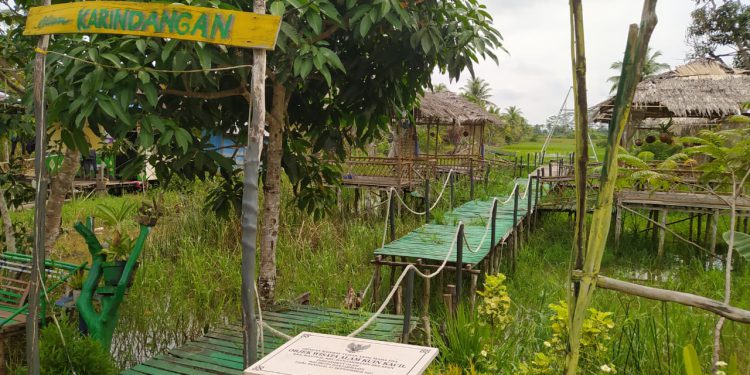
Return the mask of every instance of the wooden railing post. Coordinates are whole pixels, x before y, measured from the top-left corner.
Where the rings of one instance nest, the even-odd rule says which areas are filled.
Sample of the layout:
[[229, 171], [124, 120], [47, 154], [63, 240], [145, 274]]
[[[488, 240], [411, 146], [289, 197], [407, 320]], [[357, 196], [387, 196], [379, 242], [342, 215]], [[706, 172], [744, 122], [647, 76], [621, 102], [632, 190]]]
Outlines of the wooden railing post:
[[474, 177], [473, 173], [474, 173], [473, 159], [470, 159], [469, 177], [470, 179], [470, 200], [474, 200], [474, 187], [475, 189], [474, 182]]
[[414, 284], [414, 269], [409, 268], [407, 272], [406, 281], [406, 288], [404, 304], [404, 315], [402, 335], [402, 343], [408, 343], [411, 326], [410, 322], [412, 313], [412, 307]]
[[460, 222], [457, 236], [456, 251], [456, 293], [455, 295], [454, 306], [458, 306], [461, 299], [462, 289], [462, 281], [463, 259], [464, 228], [464, 224]]
[[395, 218], [395, 202], [394, 195], [399, 193], [395, 190], [392, 190], [390, 195], [389, 202], [389, 216], [390, 238], [391, 242], [395, 241], [396, 237]]
[[513, 221], [512, 227], [513, 233], [513, 245], [512, 254], [513, 252], [512, 261], [512, 269], [515, 270], [516, 260], [517, 255], [518, 251], [518, 239], [517, 224], [518, 216], [519, 194], [519, 189], [517, 184], [514, 191], [514, 198]]
[[452, 210], [454, 206], [454, 182], [455, 178], [454, 173], [448, 172], [450, 173], [449, 177], [450, 191], [450, 209]]
[[425, 222], [428, 223], [430, 222], [430, 203], [431, 205], [430, 198], [430, 179], [429, 177], [425, 179], [425, 192], [424, 196], [425, 208]]
[[497, 200], [493, 200], [493, 202], [491, 214], [490, 218], [491, 222], [491, 244], [490, 249], [494, 248], [496, 243], [496, 225], [497, 211], [497, 207], [498, 203]]

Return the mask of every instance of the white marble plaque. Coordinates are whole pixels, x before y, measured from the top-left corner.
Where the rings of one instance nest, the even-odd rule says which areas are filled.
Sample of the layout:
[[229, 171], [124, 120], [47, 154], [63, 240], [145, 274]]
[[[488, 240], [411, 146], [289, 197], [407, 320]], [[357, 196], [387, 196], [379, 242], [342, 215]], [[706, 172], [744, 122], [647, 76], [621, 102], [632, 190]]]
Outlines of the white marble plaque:
[[314, 333], [303, 332], [244, 371], [244, 375], [407, 375], [421, 375], [438, 354], [438, 349], [411, 345]]

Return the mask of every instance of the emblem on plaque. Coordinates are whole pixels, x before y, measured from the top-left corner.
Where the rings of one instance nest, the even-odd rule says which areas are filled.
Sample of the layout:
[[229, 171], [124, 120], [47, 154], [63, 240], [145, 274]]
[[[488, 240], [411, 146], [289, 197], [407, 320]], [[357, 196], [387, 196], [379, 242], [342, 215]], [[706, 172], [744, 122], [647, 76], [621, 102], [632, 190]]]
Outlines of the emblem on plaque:
[[350, 353], [357, 353], [368, 349], [372, 345], [366, 345], [358, 344], [353, 342], [349, 344], [348, 344], [346, 348], [346, 351]]

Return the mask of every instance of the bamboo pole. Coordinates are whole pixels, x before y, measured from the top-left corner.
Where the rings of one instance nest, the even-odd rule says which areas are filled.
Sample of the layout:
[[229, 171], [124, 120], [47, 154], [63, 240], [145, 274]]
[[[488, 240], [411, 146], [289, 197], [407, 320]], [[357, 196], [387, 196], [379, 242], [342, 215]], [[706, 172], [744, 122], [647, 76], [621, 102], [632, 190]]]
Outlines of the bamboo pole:
[[658, 232], [658, 245], [657, 256], [659, 260], [663, 259], [664, 253], [664, 249], [666, 234], [665, 227], [666, 229], [668, 211], [665, 209], [661, 209], [659, 212], [660, 222]]
[[422, 311], [422, 318], [424, 326], [426, 341], [427, 346], [431, 346], [431, 324], [429, 314], [429, 309], [431, 289], [431, 279], [429, 278], [431, 271], [429, 270], [425, 270], [424, 273], [428, 277], [423, 279]]
[[711, 216], [710, 237], [709, 249], [712, 255], [716, 253], [717, 236], [718, 230], [719, 215], [719, 211], [715, 210]]
[[[577, 280], [571, 275], [573, 286], [570, 295], [570, 330], [568, 345], [569, 351], [566, 359], [567, 375], [576, 375], [580, 353], [580, 342], [585, 314], [589, 307], [596, 285], [596, 276], [599, 272], [612, 218], [613, 197], [618, 171], [617, 156], [619, 144], [628, 121], [637, 83], [639, 82], [650, 38], [657, 21], [655, 12], [656, 0], [645, 0], [642, 15], [640, 28], [634, 24], [630, 26], [627, 44], [611, 122], [609, 127], [608, 146], [603, 163], [600, 178], [600, 189], [596, 207], [592, 215], [591, 224], [585, 254], [581, 263], [577, 258], [573, 265], [582, 264], [581, 268], [575, 268], [575, 272], [580, 272], [584, 276]], [[584, 55], [583, 26], [583, 18], [581, 0], [571, 0], [571, 29], [575, 52], [573, 56], [573, 63], [578, 69]], [[582, 106], [581, 101], [577, 101], [576, 105], [582, 121], [586, 120], [587, 107]], [[579, 91], [586, 89], [577, 74], [576, 79]], [[586, 165], [577, 164], [575, 169], [582, 169], [576, 173], [585, 174]], [[579, 133], [576, 138], [585, 143], [586, 139]], [[577, 216], [584, 218], [586, 211], [581, 210]], [[578, 209], [585, 208], [585, 203], [578, 203]], [[585, 60], [582, 65], [585, 74]]]

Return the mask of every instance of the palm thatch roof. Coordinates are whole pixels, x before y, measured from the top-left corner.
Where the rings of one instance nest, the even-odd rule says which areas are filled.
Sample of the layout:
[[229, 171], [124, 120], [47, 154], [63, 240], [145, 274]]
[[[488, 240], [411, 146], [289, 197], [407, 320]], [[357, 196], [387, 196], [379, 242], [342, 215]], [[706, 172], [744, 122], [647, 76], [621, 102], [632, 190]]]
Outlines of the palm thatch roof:
[[[698, 59], [665, 73], [644, 80], [638, 84], [632, 108], [632, 117], [637, 118], [665, 118], [682, 117], [712, 119], [718, 119], [740, 113], [742, 103], [750, 101], [750, 71], [732, 69], [717, 61], [709, 59]], [[614, 97], [597, 105], [593, 121], [602, 122], [609, 122], [614, 104]]]
[[427, 92], [420, 100], [419, 107], [415, 109], [415, 116], [419, 124], [434, 124], [449, 125], [454, 124], [466, 126], [476, 126], [490, 123], [495, 124], [501, 123], [499, 117], [486, 111], [478, 105], [470, 101], [464, 97], [455, 93], [448, 91], [443, 91], [439, 92]]
[[[670, 128], [671, 133], [678, 136], [696, 135], [701, 130], [717, 127], [726, 127], [727, 125], [722, 123], [722, 121], [717, 119], [695, 118], [678, 117], [676, 118], [671, 118], [672, 122], [672, 126]], [[669, 120], [664, 119], [648, 118], [634, 127], [639, 130], [659, 130], [661, 125], [668, 123]]]

